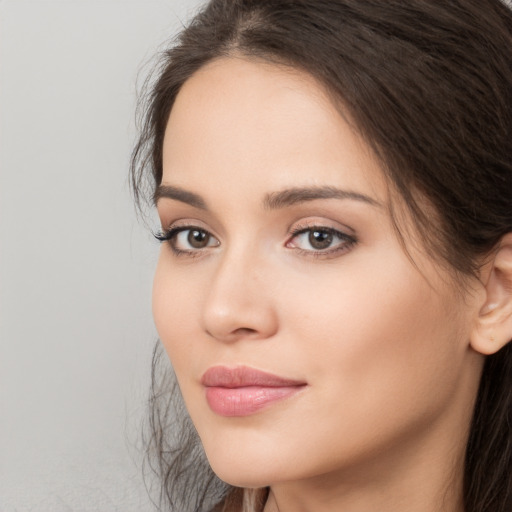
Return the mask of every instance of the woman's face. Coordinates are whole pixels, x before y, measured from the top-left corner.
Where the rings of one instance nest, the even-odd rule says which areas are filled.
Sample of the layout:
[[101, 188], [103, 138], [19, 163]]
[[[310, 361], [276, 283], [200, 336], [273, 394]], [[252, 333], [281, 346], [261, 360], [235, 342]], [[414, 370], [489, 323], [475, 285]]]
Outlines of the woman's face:
[[[231, 484], [255, 487], [349, 471], [352, 477], [387, 460], [398, 464], [405, 452], [428, 460], [454, 448], [454, 439], [464, 443], [482, 359], [469, 349], [469, 334], [476, 305], [471, 295], [461, 300], [449, 275], [443, 273], [406, 234], [407, 255], [396, 235], [388, 208], [388, 187], [371, 152], [308, 74], [240, 58], [223, 59], [207, 65], [185, 83], [171, 112], [164, 143], [162, 184], [156, 201], [163, 230], [169, 232], [161, 250], [154, 283], [153, 308], [157, 329], [174, 367], [188, 409], [215, 472]], [[415, 232], [405, 219], [406, 233]]]

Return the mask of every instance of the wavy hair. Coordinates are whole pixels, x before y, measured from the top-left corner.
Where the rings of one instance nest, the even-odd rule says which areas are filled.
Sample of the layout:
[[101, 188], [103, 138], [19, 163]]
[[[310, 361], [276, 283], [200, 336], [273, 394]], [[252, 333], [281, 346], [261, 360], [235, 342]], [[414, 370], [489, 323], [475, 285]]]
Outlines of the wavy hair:
[[[165, 127], [174, 102], [184, 82], [205, 64], [220, 57], [239, 55], [291, 66], [313, 75], [352, 119], [355, 127], [373, 150], [391, 186], [399, 194], [410, 211], [429, 253], [452, 271], [462, 285], [468, 276], [477, 276], [482, 259], [492, 251], [504, 235], [512, 231], [512, 11], [499, 0], [237, 0], [212, 0], [198, 13], [163, 55], [153, 78], [149, 79], [141, 108], [142, 117], [141, 134], [132, 156], [131, 183], [138, 204], [151, 195], [162, 179], [162, 149]], [[170, 366], [158, 345], [154, 354], [148, 442], [148, 462], [161, 482], [161, 506], [172, 510], [209, 511], [254, 512], [262, 509], [268, 491], [236, 489], [220, 482], [209, 468], [195, 431], [185, 411]], [[469, 437], [464, 468], [464, 512], [512, 512], [512, 344], [508, 344], [499, 352], [486, 358]], [[434, 208], [439, 218], [434, 227], [420, 204], [425, 198]]]

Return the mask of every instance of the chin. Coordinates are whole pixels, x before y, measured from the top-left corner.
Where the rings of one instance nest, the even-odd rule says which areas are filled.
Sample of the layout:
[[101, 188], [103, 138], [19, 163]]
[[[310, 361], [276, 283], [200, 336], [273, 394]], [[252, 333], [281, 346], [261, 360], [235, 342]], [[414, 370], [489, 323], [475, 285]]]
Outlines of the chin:
[[[264, 475], [254, 474], [242, 474], [229, 469], [225, 471], [218, 471], [212, 465], [212, 469], [219, 479], [228, 484], [235, 487], [248, 488], [263, 488], [274, 484], [273, 483], [272, 479], [265, 478]], [[245, 468], [245, 473], [248, 473], [247, 468]]]
[[[214, 473], [223, 481], [233, 486], [248, 488], [259, 488], [268, 486], [282, 479], [290, 469], [290, 463], [282, 463], [283, 459], [277, 451], [268, 446], [266, 447], [246, 446], [241, 449], [238, 443], [231, 443], [226, 446], [220, 443], [215, 443], [212, 447], [208, 443], [203, 444], [207, 458]], [[284, 456], [284, 460], [291, 460]]]

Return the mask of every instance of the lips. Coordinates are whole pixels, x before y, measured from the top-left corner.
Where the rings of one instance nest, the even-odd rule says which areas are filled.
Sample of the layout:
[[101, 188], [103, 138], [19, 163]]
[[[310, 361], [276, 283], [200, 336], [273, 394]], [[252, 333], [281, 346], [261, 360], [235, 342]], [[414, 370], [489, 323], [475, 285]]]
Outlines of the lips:
[[282, 377], [243, 366], [232, 368], [217, 366], [207, 370], [201, 379], [201, 383], [205, 388], [207, 402], [212, 411], [220, 415], [229, 417], [238, 416], [246, 416], [257, 412], [277, 402], [296, 394], [306, 386], [306, 382]]

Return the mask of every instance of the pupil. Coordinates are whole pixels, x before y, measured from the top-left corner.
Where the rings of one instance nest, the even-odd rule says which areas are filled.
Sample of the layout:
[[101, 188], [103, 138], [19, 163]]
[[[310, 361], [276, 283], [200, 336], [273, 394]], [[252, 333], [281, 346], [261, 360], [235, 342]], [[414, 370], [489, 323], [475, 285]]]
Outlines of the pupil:
[[190, 230], [187, 238], [190, 245], [195, 248], [202, 248], [207, 246], [209, 240], [209, 236], [206, 232], [197, 230]]
[[327, 248], [331, 245], [333, 237], [331, 233], [324, 231], [312, 231], [309, 235], [309, 241], [312, 247], [316, 249], [323, 249]]

